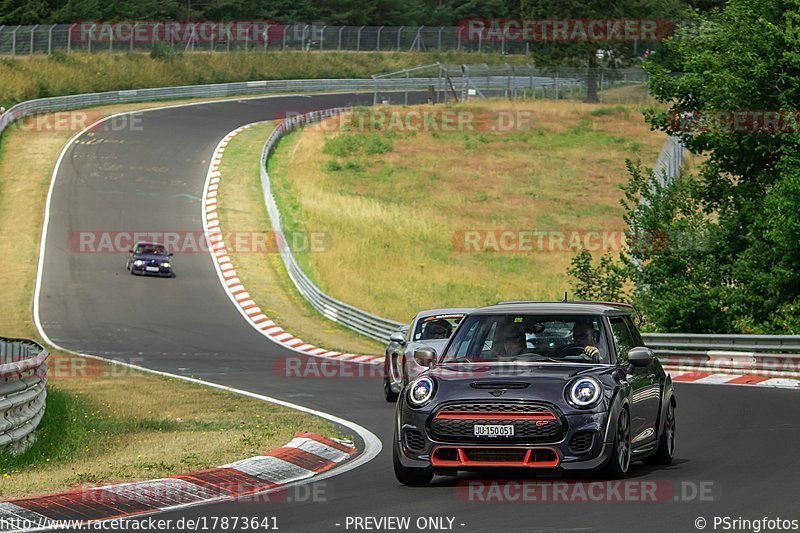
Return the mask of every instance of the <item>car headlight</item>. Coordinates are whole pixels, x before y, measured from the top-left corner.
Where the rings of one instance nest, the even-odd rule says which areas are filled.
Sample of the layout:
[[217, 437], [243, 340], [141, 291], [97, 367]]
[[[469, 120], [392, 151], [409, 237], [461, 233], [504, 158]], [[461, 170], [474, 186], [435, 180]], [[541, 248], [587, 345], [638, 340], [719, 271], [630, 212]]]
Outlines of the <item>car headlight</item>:
[[161, 264], [162, 267], [167, 268], [171, 268], [171, 263], [169, 262], [165, 262]]
[[567, 400], [574, 406], [580, 408], [587, 408], [593, 406], [599, 401], [603, 394], [603, 386], [598, 380], [592, 377], [581, 377], [571, 382], [568, 386], [566, 392]]
[[428, 403], [434, 395], [435, 391], [435, 383], [431, 378], [425, 377], [421, 377], [412, 382], [409, 387], [408, 398], [409, 403], [414, 407], [420, 407]]
[[136, 266], [142, 266], [146, 263], [144, 261], [140, 260], [135, 260], [133, 264]]

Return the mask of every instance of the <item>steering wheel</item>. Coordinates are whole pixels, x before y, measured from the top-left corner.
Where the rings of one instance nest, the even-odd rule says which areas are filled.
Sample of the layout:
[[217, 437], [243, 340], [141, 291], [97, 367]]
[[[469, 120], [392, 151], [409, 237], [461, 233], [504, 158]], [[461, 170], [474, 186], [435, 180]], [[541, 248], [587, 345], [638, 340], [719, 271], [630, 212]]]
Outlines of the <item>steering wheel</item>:
[[588, 362], [595, 363], [599, 362], [599, 354], [593, 356], [585, 353], [584, 347], [575, 345], [564, 348], [564, 358], [570, 357], [572, 358], [579, 357], [583, 360]]

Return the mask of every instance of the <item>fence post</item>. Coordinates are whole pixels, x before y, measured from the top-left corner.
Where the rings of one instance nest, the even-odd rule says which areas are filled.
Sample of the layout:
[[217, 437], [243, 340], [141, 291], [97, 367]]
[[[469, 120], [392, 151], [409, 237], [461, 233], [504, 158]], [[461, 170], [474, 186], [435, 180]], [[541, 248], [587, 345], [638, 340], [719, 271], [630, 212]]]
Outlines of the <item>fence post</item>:
[[382, 30], [384, 29], [384, 26], [380, 26], [382, 27], [379, 27], [377, 34], [376, 51], [380, 51], [380, 42]]
[[360, 51], [361, 38], [362, 30], [363, 30], [365, 26], [361, 26], [359, 29], [357, 36], [357, 50], [355, 51]]
[[462, 43], [462, 31], [460, 26], [458, 27], [457, 28], [457, 50], [461, 51]]
[[284, 29], [282, 39], [282, 50], [286, 50], [287, 43], [287, 39], [288, 25], [284, 25]]
[[320, 46], [319, 50], [324, 52], [324, 47], [325, 31], [328, 25], [324, 25], [322, 28], [320, 35]]
[[421, 33], [423, 29], [426, 26], [420, 26], [418, 29], [415, 41], [416, 41], [416, 45], [417, 51], [420, 51], [421, 45], [422, 36]]
[[268, 22], [264, 31], [264, 52], [267, 52], [268, 49], [269, 33], [270, 24]]
[[440, 27], [438, 34], [438, 49], [441, 53], [442, 49], [442, 32], [444, 31], [444, 27]]
[[131, 31], [130, 46], [130, 51], [133, 52], [134, 46], [134, 41], [136, 33], [136, 30], [138, 26], [138, 22], [135, 22], [133, 26]]
[[52, 24], [48, 32], [48, 56], [51, 55], [52, 51], [52, 37], [53, 31], [57, 25], [53, 25]]
[[39, 24], [35, 24], [37, 25], [34, 25], [30, 32], [30, 41], [29, 45], [30, 49], [29, 51], [29, 55], [32, 56], [34, 52], [34, 45], [35, 31], [39, 26]]
[[76, 23], [71, 24], [68, 29], [67, 44], [67, 53], [71, 53], [71, 48], [72, 36], [73, 28], [78, 24]]
[[308, 29], [308, 25], [304, 25], [302, 30], [301, 37], [301, 50], [305, 50], [305, 44], [306, 30]]
[[401, 46], [401, 37], [402, 31], [404, 28], [404, 26], [402, 26], [398, 29], [397, 40], [397, 50], [399, 53]]
[[342, 47], [342, 35], [343, 31], [347, 28], [345, 26], [341, 26], [338, 33], [338, 50], [341, 51]]
[[96, 26], [96, 24], [92, 24], [89, 31], [88, 46], [88, 53], [91, 53], [92, 49], [92, 38], [93, 32]]
[[113, 28], [110, 28], [109, 31], [109, 51], [110, 53], [113, 52]]

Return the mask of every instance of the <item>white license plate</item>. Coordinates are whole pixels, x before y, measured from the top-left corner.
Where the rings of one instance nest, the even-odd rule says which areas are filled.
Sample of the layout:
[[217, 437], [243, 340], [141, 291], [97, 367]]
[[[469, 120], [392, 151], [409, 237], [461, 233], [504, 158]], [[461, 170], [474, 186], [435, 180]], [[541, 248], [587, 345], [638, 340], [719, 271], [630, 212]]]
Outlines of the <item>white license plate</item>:
[[474, 435], [481, 437], [510, 437], [514, 436], [514, 425], [474, 425]]
[[159, 267], [149, 266], [147, 268], [146, 266], [146, 271], [151, 272], [159, 272], [160, 270], [160, 268]]

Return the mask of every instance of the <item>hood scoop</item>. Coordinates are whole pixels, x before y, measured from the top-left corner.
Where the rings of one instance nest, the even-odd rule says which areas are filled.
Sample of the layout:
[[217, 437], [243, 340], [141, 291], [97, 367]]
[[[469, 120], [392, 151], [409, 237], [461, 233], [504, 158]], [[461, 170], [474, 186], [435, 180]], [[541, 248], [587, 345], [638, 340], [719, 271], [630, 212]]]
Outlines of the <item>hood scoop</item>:
[[471, 383], [471, 387], [478, 389], [509, 389], [507, 390], [516, 389], [523, 389], [528, 387], [529, 383], [525, 382], [511, 381], [478, 381]]

